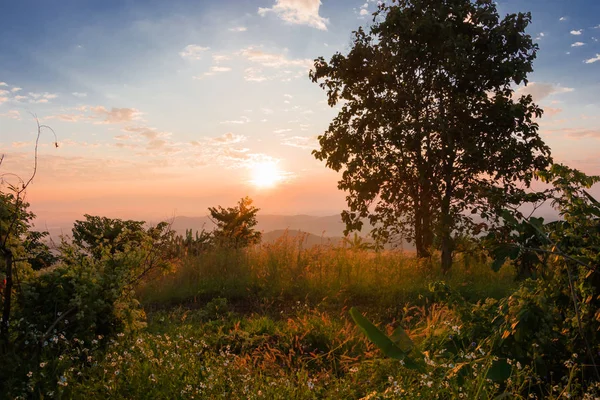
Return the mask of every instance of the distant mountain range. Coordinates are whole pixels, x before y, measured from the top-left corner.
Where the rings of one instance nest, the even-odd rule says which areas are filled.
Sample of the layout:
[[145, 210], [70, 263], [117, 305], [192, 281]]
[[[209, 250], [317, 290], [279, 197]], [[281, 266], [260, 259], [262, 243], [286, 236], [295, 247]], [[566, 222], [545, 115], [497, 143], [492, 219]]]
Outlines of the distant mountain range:
[[[344, 237], [343, 233], [345, 226], [342, 221], [340, 215], [327, 216], [321, 217], [305, 215], [295, 215], [291, 216], [281, 215], [272, 215], [266, 214], [257, 216], [258, 222], [256, 229], [264, 233], [281, 230], [299, 231], [309, 233], [319, 237], [323, 236], [330, 237]], [[172, 228], [177, 232], [183, 234], [187, 228], [195, 232], [204, 229], [208, 231], [213, 229], [214, 225], [208, 217], [192, 217], [178, 216], [173, 219]]]

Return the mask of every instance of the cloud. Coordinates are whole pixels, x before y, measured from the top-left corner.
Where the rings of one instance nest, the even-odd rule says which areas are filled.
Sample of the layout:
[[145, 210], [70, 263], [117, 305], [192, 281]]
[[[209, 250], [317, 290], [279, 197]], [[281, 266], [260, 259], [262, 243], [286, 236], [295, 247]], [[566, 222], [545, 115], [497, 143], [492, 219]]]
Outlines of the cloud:
[[275, 4], [270, 8], [258, 8], [258, 15], [264, 16], [269, 13], [273, 13], [287, 23], [301, 25], [306, 25], [321, 30], [327, 30], [327, 24], [329, 23], [329, 19], [321, 17], [319, 14], [319, 9], [321, 4], [321, 0], [276, 0]]
[[581, 42], [576, 42], [572, 44], [571, 43], [571, 47], [580, 47], [585, 45], [585, 43]]
[[287, 146], [299, 148], [304, 149], [314, 149], [318, 147], [318, 143], [315, 137], [294, 136], [292, 137], [285, 138], [282, 140], [282, 144]]
[[564, 21], [568, 18], [564, 16], [562, 17], [561, 18], [560, 16], [559, 21]]
[[1, 104], [8, 101], [8, 97], [0, 97], [0, 104]]
[[247, 28], [243, 26], [237, 26], [239, 27], [235, 27], [229, 28], [229, 31], [234, 32], [243, 32], [247, 31]]
[[10, 86], [5, 82], [0, 82], [0, 87], [6, 86]]
[[561, 108], [557, 108], [547, 107], [549, 108], [544, 108], [544, 116], [552, 117], [562, 112], [563, 111]]
[[226, 67], [214, 66], [212, 67], [211, 67], [210, 71], [213, 72], [217, 73], [222, 72], [226, 72], [231, 71], [231, 69], [230, 67]]
[[22, 88], [18, 87], [13, 87], [11, 90], [12, 93], [14, 93], [22, 90]]
[[310, 68], [314, 62], [309, 59], [289, 59], [286, 55], [264, 51], [255, 47], [251, 46], [242, 50], [238, 53], [249, 61], [259, 64], [265, 67], [277, 68], [286, 67], [303, 67]]
[[585, 60], [585, 63], [588, 64], [594, 63], [600, 61], [600, 54], [596, 54], [596, 57]]
[[369, 13], [367, 9], [361, 9], [359, 13], [359, 15], [364, 16], [368, 15]]
[[231, 59], [231, 57], [227, 55], [213, 55], [212, 58], [215, 63], [219, 63], [223, 61], [226, 61]]
[[596, 129], [564, 129], [562, 130], [558, 130], [556, 131], [562, 132], [566, 134], [566, 136], [573, 138], [583, 138], [587, 137], [596, 138], [600, 138], [600, 130]]
[[221, 124], [245, 124], [251, 121], [248, 117], [244, 116], [241, 116], [239, 120], [229, 120], [221, 122]]
[[260, 69], [249, 67], [251, 68], [246, 68], [244, 71], [244, 78], [246, 81], [255, 82], [262, 82], [267, 80], [266, 76], [262, 75], [262, 70]]
[[535, 101], [540, 101], [545, 98], [551, 95], [559, 94], [564, 93], [572, 92], [575, 90], [573, 88], [563, 87], [547, 83], [530, 82], [527, 86], [523, 86], [516, 90], [515, 95], [519, 96], [526, 95], [530, 94]]
[[212, 76], [218, 73], [220, 73], [227, 72], [233, 70], [229, 67], [215, 66], [212, 66], [209, 71], [204, 73], [202, 76], [194, 76], [193, 79], [201, 80], [202, 79], [207, 76]]
[[[4, 117], [14, 119], [20, 119], [20, 112], [17, 110], [9, 110], [9, 111], [3, 114], [0, 114], [0, 117]], [[2, 102], [0, 99], [0, 103]]]
[[203, 47], [198, 45], [192, 44], [190, 44], [185, 47], [179, 54], [182, 58], [187, 59], [195, 59], [197, 60], [201, 58], [202, 54], [206, 51], [210, 49], [209, 47]]
[[572, 35], [581, 35], [583, 30], [581, 29], [579, 30], [571, 30], [570, 33]]
[[[48, 103], [49, 101], [58, 97], [58, 95], [56, 94], [46, 92], [40, 93], [29, 92], [28, 94], [30, 98], [29, 102], [32, 103]], [[17, 96], [14, 98], [20, 97], [22, 96]]]
[[137, 109], [133, 108], [113, 108], [109, 110], [102, 106], [95, 107], [91, 107], [89, 108], [97, 119], [102, 119], [101, 123], [111, 124], [131, 122], [132, 121], [138, 119], [141, 113]]
[[229, 145], [234, 144], [241, 143], [247, 140], [247, 137], [243, 135], [237, 135], [230, 132], [218, 137], [214, 137], [209, 139], [211, 143], [211, 144], [222, 145]]
[[84, 98], [87, 97], [87, 93], [76, 92], [72, 92], [71, 94], [76, 97], [80, 98]]
[[292, 131], [292, 130], [288, 128], [289, 129], [279, 129], [272, 131], [276, 134], [281, 134], [283, 133]]

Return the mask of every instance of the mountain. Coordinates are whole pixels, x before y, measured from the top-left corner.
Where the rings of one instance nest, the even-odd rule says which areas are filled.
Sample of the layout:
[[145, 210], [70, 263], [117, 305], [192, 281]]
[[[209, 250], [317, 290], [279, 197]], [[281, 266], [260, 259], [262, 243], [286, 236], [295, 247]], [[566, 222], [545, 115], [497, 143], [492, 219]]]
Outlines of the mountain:
[[[281, 215], [272, 215], [266, 214], [257, 216], [258, 223], [256, 228], [264, 233], [274, 231], [283, 230], [300, 231], [312, 234], [319, 237], [323, 236], [330, 237], [343, 237], [343, 233], [345, 226], [342, 221], [340, 215], [327, 216], [323, 217], [304, 215], [295, 215], [291, 216]], [[204, 229], [208, 231], [212, 230], [214, 225], [207, 216], [201, 217], [192, 217], [178, 216], [173, 219], [172, 228], [177, 232], [183, 234], [187, 228], [195, 232]]]

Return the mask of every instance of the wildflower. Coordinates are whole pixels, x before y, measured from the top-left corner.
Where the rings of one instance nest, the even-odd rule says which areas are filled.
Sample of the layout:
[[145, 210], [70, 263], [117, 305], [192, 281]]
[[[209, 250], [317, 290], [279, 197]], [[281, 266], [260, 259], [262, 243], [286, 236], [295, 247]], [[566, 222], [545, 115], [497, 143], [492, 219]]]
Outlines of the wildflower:
[[313, 382], [309, 380], [307, 383], [307, 385], [309, 389], [309, 390], [313, 390], [314, 388], [314, 384]]
[[521, 370], [522, 368], [521, 363], [518, 361], [517, 360], [516, 366], [518, 370]]
[[27, 377], [31, 378], [33, 376], [33, 372], [31, 371], [29, 371], [27, 375]]
[[66, 377], [62, 376], [59, 378], [58, 385], [63, 386], [68, 386], [68, 385]]
[[44, 368], [47, 364], [46, 362], [42, 362], [39, 364], [40, 368]]

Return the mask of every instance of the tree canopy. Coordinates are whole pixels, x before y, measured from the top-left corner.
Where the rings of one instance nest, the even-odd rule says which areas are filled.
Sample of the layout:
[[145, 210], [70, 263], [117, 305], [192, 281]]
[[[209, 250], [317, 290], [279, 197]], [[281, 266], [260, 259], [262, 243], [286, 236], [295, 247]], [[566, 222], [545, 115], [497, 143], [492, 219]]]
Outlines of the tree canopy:
[[375, 236], [388, 240], [399, 237], [414, 240], [419, 257], [429, 256], [429, 249], [437, 242], [442, 250], [442, 266], [446, 270], [452, 265], [452, 233], [476, 227], [470, 212], [492, 221], [504, 204], [519, 201], [524, 187], [528, 187], [536, 170], [544, 169], [550, 162], [550, 151], [538, 134], [538, 124], [534, 121], [543, 114], [530, 95], [517, 97], [514, 91], [516, 85], [526, 84], [538, 47], [524, 31], [532, 19], [529, 13], [510, 14], [501, 19], [492, 0], [399, 0], [390, 5], [380, 5], [370, 28], [355, 30], [352, 46], [348, 54], [335, 53], [328, 63], [323, 57], [316, 59], [309, 77], [326, 91], [329, 105], [341, 108], [326, 132], [319, 136], [320, 149], [313, 152], [317, 159], [326, 161], [328, 167], [343, 173], [337, 187], [346, 191], [349, 209], [341, 213], [348, 230], [361, 229], [363, 218], [369, 217]]
[[260, 210], [252, 205], [253, 201], [248, 197], [244, 197], [238, 203], [237, 207], [232, 207], [224, 208], [220, 206], [216, 207], [209, 207], [210, 217], [217, 227], [213, 233], [213, 240], [218, 246], [227, 247], [240, 248], [259, 243], [261, 238], [261, 233], [253, 228], [257, 225], [256, 213]]

